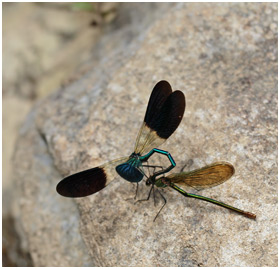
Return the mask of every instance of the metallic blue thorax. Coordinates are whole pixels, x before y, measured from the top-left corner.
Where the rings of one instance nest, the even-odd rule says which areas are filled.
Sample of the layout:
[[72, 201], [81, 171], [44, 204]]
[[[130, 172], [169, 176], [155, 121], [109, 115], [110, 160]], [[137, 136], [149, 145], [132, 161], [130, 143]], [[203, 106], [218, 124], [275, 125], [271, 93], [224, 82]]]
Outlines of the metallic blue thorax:
[[143, 156], [140, 156], [140, 155], [136, 153], [132, 153], [128, 161], [124, 163], [119, 165], [115, 168], [118, 174], [125, 179], [130, 182], [134, 182], [137, 183], [141, 181], [145, 175], [141, 172], [140, 167], [142, 167], [142, 162], [147, 162], [148, 159], [155, 153], [161, 154], [167, 156], [171, 164], [170, 166], [163, 170], [159, 171], [154, 174], [154, 179], [155, 177], [168, 172], [176, 166], [176, 164], [171, 155], [166, 151], [154, 148], [147, 154]]
[[134, 153], [130, 156], [130, 159], [126, 162], [117, 166], [116, 169], [117, 173], [123, 178], [129, 181], [130, 182], [139, 182], [143, 179], [143, 175], [144, 176], [142, 172], [140, 172], [139, 167], [141, 166], [142, 162], [139, 158], [139, 155], [138, 155]]

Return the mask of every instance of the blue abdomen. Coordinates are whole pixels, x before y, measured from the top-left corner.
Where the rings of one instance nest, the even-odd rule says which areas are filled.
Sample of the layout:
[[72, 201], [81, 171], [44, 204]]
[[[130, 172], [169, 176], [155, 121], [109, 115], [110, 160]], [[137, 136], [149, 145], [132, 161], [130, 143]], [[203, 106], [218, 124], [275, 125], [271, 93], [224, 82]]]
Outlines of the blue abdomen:
[[125, 163], [118, 165], [116, 168], [117, 173], [122, 177], [128, 181], [133, 182], [140, 182], [143, 178], [143, 174], [134, 166], [129, 163]]

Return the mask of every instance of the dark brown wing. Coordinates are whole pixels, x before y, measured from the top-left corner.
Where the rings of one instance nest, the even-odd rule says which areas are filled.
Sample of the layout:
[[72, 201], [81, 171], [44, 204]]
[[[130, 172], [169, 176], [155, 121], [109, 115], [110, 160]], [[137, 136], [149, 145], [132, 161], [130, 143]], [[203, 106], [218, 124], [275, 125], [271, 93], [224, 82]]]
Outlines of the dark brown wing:
[[76, 173], [62, 179], [58, 184], [56, 188], [57, 192], [61, 195], [67, 197], [75, 198], [80, 197], [84, 197], [95, 193], [99, 191], [108, 185], [111, 181], [115, 179], [118, 175], [115, 169], [117, 165], [126, 162], [130, 157], [124, 157], [122, 158], [116, 159], [100, 166], [96, 167]]
[[185, 108], [185, 99], [184, 94], [180, 91], [174, 91], [173, 93], [170, 84], [166, 81], [161, 81], [156, 84], [153, 90], [149, 101], [143, 124], [140, 130], [137, 138], [134, 152], [142, 155], [143, 153], [148, 152], [152, 149], [164, 143], [167, 138], [176, 130], [182, 120]]

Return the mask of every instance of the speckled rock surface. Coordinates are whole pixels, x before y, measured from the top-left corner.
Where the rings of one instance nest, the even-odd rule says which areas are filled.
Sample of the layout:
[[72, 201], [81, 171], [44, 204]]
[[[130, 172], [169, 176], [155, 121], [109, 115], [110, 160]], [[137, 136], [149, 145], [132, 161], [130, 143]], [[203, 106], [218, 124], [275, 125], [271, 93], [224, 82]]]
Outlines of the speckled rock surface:
[[[164, 14], [149, 28], [134, 40], [123, 58], [113, 53], [76, 81], [61, 89], [35, 107], [22, 128], [13, 162], [17, 168], [18, 198], [18, 219], [22, 222], [23, 236], [28, 244], [35, 265], [48, 266], [72, 265], [119, 266], [277, 266], [277, 209], [278, 205], [277, 194], [277, 3], [199, 4], [186, 3], [178, 5]], [[202, 201], [190, 200], [169, 190], [163, 191], [168, 202], [155, 223], [153, 219], [161, 205], [154, 206], [152, 201], [134, 204], [134, 192], [135, 186], [118, 178], [102, 191], [91, 196], [74, 200], [58, 196], [55, 190], [56, 183], [64, 176], [74, 172], [101, 164], [112, 159], [130, 154], [144, 115], [150, 92], [155, 83], [162, 79], [168, 80], [174, 88], [184, 92], [186, 99], [186, 110], [183, 121], [175, 133], [161, 148], [170, 151], [177, 163], [175, 171], [195, 169], [219, 160], [230, 161], [237, 171], [234, 177], [222, 185], [199, 193], [257, 214], [256, 222]], [[143, 181], [140, 187], [140, 196], [146, 197], [148, 190]]]

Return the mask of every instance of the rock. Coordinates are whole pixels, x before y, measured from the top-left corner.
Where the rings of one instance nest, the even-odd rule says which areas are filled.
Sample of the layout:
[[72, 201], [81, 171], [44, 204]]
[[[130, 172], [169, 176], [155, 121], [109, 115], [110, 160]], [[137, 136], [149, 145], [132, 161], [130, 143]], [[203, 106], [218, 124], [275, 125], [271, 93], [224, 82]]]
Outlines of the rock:
[[[18, 225], [21, 224], [23, 241], [27, 242], [35, 266], [262, 266], [277, 266], [277, 26], [277, 3], [181, 3], [168, 10], [157, 6], [158, 14], [154, 23], [142, 29], [141, 34], [131, 39], [129, 46], [123, 41], [121, 31], [114, 50], [109, 42], [99, 46], [100, 52], [105, 52], [102, 58], [95, 57], [93, 62], [84, 66], [84, 74], [36, 105], [26, 120], [20, 132], [14, 157], [17, 183], [16, 212]], [[168, 203], [154, 223], [153, 219], [163, 202], [159, 199], [156, 208], [151, 201], [135, 204], [133, 199], [135, 187], [119, 177], [103, 190], [89, 197], [74, 199], [61, 198], [54, 189], [61, 178], [67, 175], [131, 153], [137, 133], [143, 119], [149, 95], [155, 83], [162, 79], [168, 80], [175, 90], [183, 91], [186, 98], [186, 110], [183, 121], [175, 133], [161, 148], [170, 152], [178, 165], [173, 171], [179, 171], [187, 164], [187, 169], [195, 169], [219, 160], [230, 161], [237, 170], [234, 177], [222, 185], [199, 193], [257, 214], [256, 222], [222, 208], [201, 201], [188, 199], [168, 189], [162, 191]], [[138, 196], [145, 198], [149, 190], [142, 181]], [[103, 41], [111, 41], [108, 35]]]

